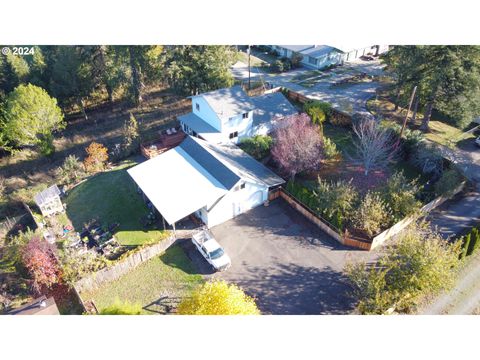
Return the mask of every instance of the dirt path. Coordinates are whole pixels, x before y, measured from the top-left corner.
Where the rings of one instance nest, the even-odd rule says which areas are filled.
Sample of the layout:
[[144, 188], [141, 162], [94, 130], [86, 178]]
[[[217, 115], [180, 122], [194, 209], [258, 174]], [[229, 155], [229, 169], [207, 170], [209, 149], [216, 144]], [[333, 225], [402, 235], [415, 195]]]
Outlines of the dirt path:
[[422, 308], [418, 314], [429, 315], [449, 314], [454, 315], [466, 315], [474, 313], [476, 309], [480, 307], [480, 254], [478, 254], [473, 258], [468, 260], [468, 262], [462, 270], [460, 271], [457, 282], [452, 290], [442, 294], [432, 302]]

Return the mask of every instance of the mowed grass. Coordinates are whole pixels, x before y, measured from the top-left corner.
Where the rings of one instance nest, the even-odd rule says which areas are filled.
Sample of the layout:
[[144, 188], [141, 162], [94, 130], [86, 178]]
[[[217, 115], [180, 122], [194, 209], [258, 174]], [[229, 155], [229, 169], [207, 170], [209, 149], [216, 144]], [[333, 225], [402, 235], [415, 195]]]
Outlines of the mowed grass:
[[144, 314], [166, 313], [166, 305], [175, 306], [197, 286], [203, 282], [202, 276], [196, 273], [191, 262], [179, 246], [169, 247], [166, 252], [147, 261], [120, 278], [103, 286], [95, 291], [82, 293], [81, 296], [84, 301], [93, 300], [99, 311], [113, 304], [118, 301], [136, 304], [141, 304]]
[[[439, 115], [434, 112], [429, 123], [429, 132], [425, 133], [425, 137], [429, 140], [444, 146], [453, 147], [459, 142], [466, 139], [474, 138], [474, 134], [470, 133], [466, 133], [462, 130], [450, 125], [438, 118]], [[395, 105], [387, 99], [383, 98], [378, 100], [372, 99], [367, 102], [367, 107], [372, 113], [377, 114], [387, 120], [394, 121], [400, 124], [403, 123], [407, 110], [400, 107], [397, 111], [394, 111]], [[422, 113], [418, 112], [415, 123], [409, 120], [408, 126], [413, 129], [418, 129], [421, 123], [423, 117]]]
[[138, 163], [130, 160], [123, 163], [116, 168], [93, 177], [74, 188], [68, 195], [65, 201], [67, 205], [67, 214], [77, 231], [81, 231], [84, 225], [93, 219], [97, 219], [103, 224], [119, 223], [120, 225], [115, 235], [120, 244], [134, 246], [157, 242], [168, 235], [166, 231], [155, 229], [145, 230], [141, 223], [141, 218], [148, 214], [148, 210], [140, 195], [136, 191], [136, 186], [126, 170]]

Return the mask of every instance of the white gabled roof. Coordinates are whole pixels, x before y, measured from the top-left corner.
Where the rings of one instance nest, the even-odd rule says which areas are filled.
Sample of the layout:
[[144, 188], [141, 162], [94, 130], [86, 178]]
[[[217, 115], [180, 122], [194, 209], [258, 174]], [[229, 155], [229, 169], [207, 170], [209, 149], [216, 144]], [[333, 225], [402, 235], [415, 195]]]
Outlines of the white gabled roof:
[[223, 196], [228, 190], [213, 177], [184, 151], [181, 147], [177, 147], [136, 166], [127, 171], [148, 198], [170, 225], [180, 220]]

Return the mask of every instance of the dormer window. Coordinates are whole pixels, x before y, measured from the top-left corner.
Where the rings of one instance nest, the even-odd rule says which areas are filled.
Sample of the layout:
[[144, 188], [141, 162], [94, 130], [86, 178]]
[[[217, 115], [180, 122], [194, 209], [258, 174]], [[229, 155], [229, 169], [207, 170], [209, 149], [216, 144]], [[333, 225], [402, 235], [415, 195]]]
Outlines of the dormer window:
[[197, 102], [195, 105], [196, 106], [196, 110], [199, 111], [200, 111], [200, 106]]
[[248, 118], [248, 113], [243, 113], [242, 118], [244, 119]]

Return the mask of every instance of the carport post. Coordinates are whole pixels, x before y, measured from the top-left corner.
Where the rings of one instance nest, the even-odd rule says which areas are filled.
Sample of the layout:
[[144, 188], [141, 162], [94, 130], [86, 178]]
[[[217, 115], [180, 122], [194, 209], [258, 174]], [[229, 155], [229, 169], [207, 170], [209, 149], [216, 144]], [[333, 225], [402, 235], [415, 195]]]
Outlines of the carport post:
[[176, 234], [175, 221], [172, 226], [173, 226], [173, 231], [176, 238]]

